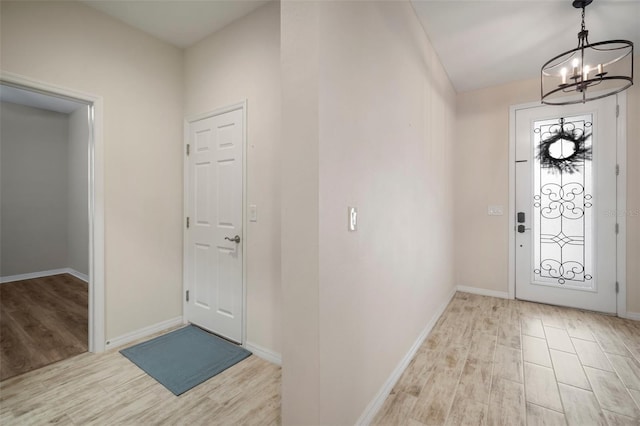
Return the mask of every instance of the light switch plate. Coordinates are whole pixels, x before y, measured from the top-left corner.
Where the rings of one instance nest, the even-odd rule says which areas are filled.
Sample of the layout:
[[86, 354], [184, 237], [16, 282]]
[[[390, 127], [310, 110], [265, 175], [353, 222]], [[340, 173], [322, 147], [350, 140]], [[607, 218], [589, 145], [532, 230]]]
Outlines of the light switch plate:
[[348, 207], [348, 230], [351, 232], [357, 231], [357, 208], [355, 207]]
[[249, 205], [249, 220], [252, 222], [257, 222], [257, 206], [255, 205]]
[[488, 215], [493, 216], [501, 216], [504, 214], [503, 211], [503, 206], [501, 205], [489, 205], [488, 208]]

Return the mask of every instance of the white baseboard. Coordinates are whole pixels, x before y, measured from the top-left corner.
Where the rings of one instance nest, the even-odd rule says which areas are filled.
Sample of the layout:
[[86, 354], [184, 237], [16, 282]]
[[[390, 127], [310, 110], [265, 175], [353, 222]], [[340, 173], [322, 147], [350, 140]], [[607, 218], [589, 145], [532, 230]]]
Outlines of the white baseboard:
[[509, 299], [509, 295], [508, 292], [504, 292], [474, 287], [464, 286], [457, 286], [457, 291], [463, 292], [480, 295], [494, 297], [498, 298]]
[[66, 268], [66, 273], [67, 273], [87, 283], [89, 282], [89, 277], [88, 275], [75, 270], [71, 268]]
[[624, 315], [619, 315], [623, 318], [639, 321], [640, 321], [640, 313], [632, 312], [627, 311]]
[[40, 278], [49, 276], [62, 274], [67, 273], [86, 282], [89, 282], [88, 276], [77, 271], [71, 268], [59, 268], [61, 269], [56, 269], [36, 272], [9, 276], [0, 277], [0, 284], [30, 279]]
[[431, 331], [442, 314], [452, 299], [458, 289], [455, 286], [444, 302], [440, 305], [435, 313], [429, 321], [412, 346], [391, 374], [377, 394], [365, 409], [356, 423], [356, 425], [369, 425], [373, 420], [375, 416], [381, 408], [395, 385], [413, 358], [415, 354]]
[[131, 342], [171, 328], [183, 324], [183, 317], [179, 316], [171, 319], [154, 324], [108, 340], [105, 343], [105, 349], [111, 349], [125, 345]]
[[281, 354], [279, 354], [261, 346], [248, 341], [244, 343], [244, 347], [260, 358], [277, 365], [282, 366], [282, 359]]

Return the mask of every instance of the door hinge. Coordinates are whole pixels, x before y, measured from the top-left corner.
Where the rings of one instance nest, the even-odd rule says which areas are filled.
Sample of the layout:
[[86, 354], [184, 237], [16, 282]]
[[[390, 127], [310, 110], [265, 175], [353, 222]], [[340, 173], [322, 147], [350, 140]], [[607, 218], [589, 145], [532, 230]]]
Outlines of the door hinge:
[[186, 147], [186, 155], [189, 156], [190, 154], [190, 144], [187, 144]]
[[615, 289], [616, 293], [619, 293], [619, 282], [616, 281], [615, 285]]
[[615, 233], [618, 234], [619, 232], [619, 225], [617, 222], [615, 225]]
[[186, 219], [186, 228], [188, 229], [190, 226], [190, 219], [188, 216]]
[[620, 172], [620, 167], [617, 163], [616, 166], [616, 170], [615, 168], [616, 174], [616, 176], [619, 176]]
[[187, 290], [186, 293], [186, 302], [189, 302], [189, 290]]
[[620, 110], [619, 105], [616, 105], [616, 117], [619, 117], [619, 114]]

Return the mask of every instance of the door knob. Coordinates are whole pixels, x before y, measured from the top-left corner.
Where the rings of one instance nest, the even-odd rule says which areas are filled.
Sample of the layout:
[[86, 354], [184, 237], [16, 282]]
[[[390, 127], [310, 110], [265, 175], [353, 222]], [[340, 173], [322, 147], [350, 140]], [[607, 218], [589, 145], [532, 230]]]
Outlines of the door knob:
[[225, 240], [232, 241], [230, 242], [240, 243], [241, 240], [239, 235], [235, 235], [233, 238], [227, 237], [225, 237]]

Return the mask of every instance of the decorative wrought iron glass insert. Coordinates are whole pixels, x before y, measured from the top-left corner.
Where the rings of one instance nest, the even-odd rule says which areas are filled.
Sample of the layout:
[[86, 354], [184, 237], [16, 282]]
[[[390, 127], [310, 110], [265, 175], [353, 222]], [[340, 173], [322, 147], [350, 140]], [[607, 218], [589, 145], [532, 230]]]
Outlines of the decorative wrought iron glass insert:
[[537, 121], [533, 123], [534, 154], [533, 223], [533, 243], [534, 249], [533, 282], [540, 285], [559, 286], [591, 291], [595, 290], [593, 275], [593, 219], [592, 214], [594, 205], [591, 156], [593, 119], [591, 114]]

